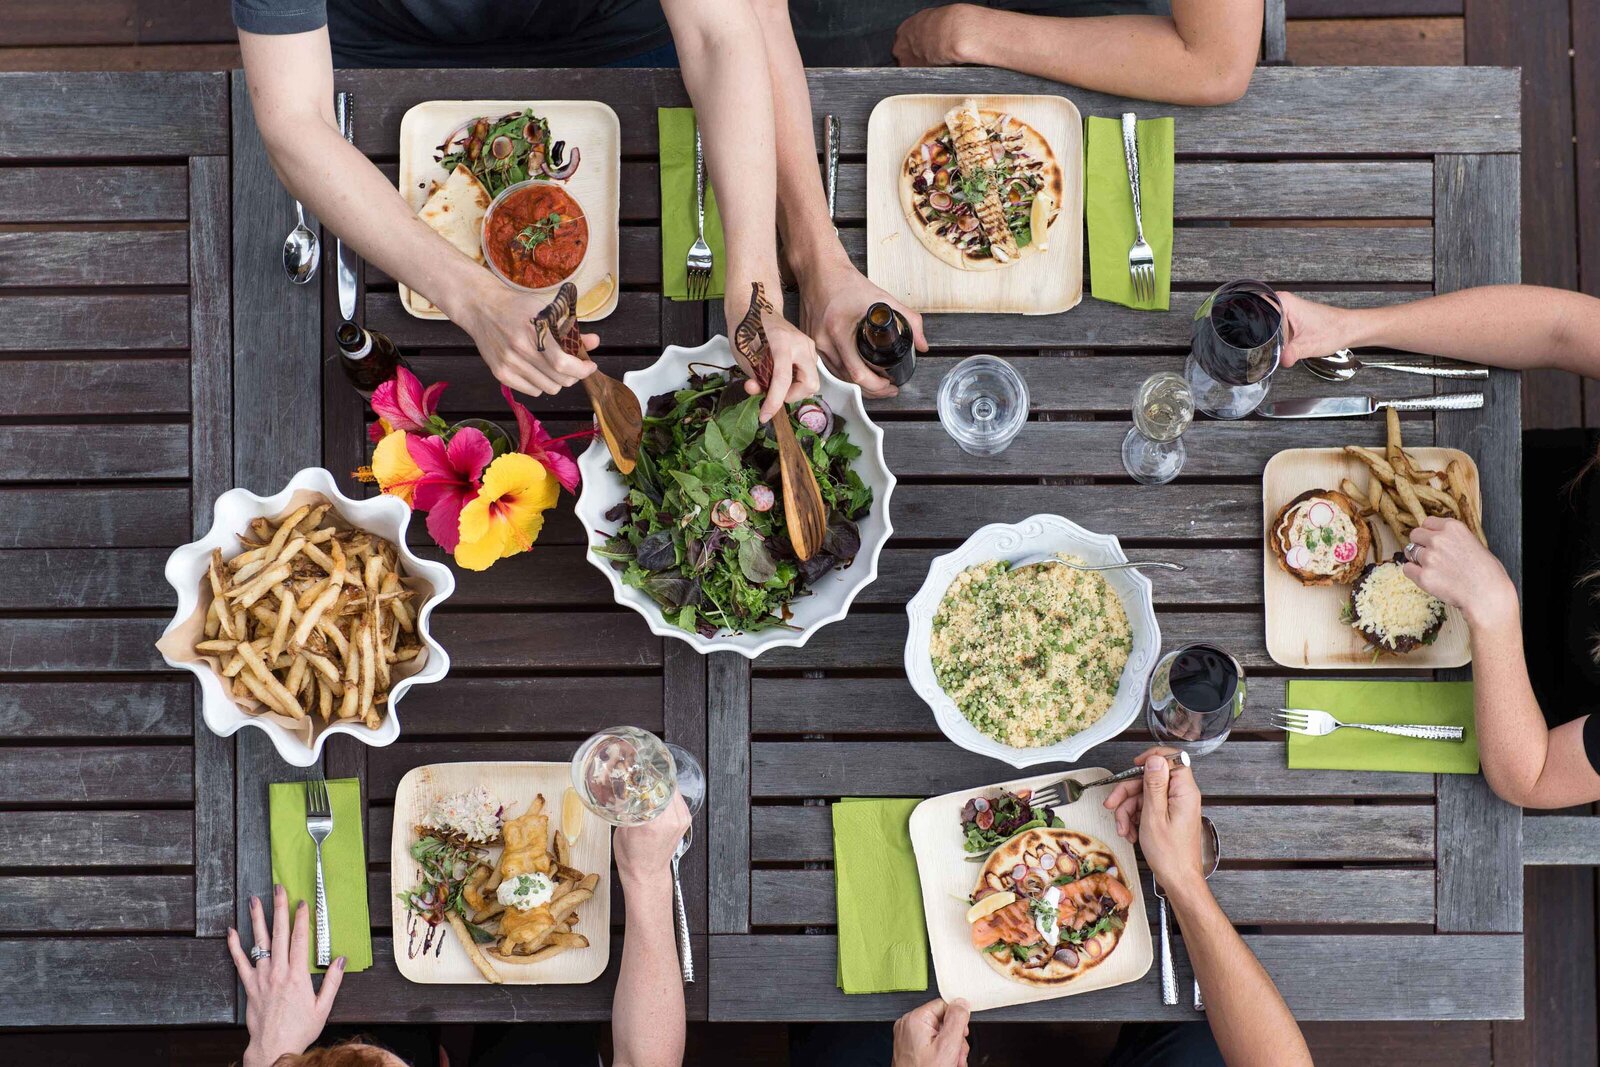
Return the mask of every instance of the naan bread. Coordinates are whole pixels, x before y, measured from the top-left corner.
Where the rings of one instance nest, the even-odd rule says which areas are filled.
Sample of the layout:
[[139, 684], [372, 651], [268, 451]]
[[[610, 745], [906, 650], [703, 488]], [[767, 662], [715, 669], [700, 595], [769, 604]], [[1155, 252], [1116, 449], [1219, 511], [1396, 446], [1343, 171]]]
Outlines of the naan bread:
[[484, 263], [481, 242], [483, 220], [492, 199], [484, 187], [466, 166], [457, 166], [445, 181], [434, 188], [418, 213], [418, 217], [462, 252], [480, 264]]

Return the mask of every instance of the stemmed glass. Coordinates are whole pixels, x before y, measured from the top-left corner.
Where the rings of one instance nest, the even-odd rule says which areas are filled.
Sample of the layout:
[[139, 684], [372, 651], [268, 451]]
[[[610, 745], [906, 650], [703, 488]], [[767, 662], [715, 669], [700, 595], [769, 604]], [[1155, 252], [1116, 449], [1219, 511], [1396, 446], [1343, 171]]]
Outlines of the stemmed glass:
[[1181, 437], [1192, 421], [1195, 407], [1192, 393], [1184, 377], [1174, 372], [1162, 372], [1150, 376], [1140, 386], [1132, 410], [1133, 426], [1125, 435], [1122, 445], [1122, 457], [1125, 468], [1134, 479], [1143, 484], [1165, 484], [1177, 476], [1186, 461], [1186, 449]]
[[1025, 381], [1013, 367], [992, 355], [981, 354], [969, 357], [950, 370], [941, 381], [937, 397], [937, 407], [941, 424], [962, 450], [977, 457], [995, 455], [1006, 449], [1025, 425], [1029, 410], [1029, 392]]
[[1271, 287], [1253, 279], [1227, 283], [1209, 295], [1195, 312], [1190, 353], [1184, 370], [1198, 410], [1218, 419], [1239, 419], [1255, 411], [1268, 394], [1270, 376], [1279, 366], [1283, 342], [1283, 316], [1281, 300]]
[[669, 806], [675, 786], [693, 815], [698, 812], [706, 796], [706, 780], [702, 768], [692, 754], [638, 727], [624, 725], [607, 728], [589, 737], [579, 748], [572, 762], [572, 783], [581, 800], [598, 817], [615, 826], [641, 825], [659, 816]]
[[1178, 748], [1199, 757], [1223, 745], [1245, 704], [1245, 671], [1235, 658], [1215, 645], [1201, 643], [1184, 646], [1164, 656], [1153, 669], [1148, 685], [1147, 726], [1157, 742]]

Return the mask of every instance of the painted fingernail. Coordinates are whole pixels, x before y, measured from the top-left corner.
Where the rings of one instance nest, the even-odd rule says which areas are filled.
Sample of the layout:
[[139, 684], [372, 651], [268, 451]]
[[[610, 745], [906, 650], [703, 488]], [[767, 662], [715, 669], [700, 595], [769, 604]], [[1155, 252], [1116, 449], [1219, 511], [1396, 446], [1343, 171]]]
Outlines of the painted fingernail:
[[340, 956], [334, 960], [333, 967], [343, 969], [346, 965], [346, 956]]

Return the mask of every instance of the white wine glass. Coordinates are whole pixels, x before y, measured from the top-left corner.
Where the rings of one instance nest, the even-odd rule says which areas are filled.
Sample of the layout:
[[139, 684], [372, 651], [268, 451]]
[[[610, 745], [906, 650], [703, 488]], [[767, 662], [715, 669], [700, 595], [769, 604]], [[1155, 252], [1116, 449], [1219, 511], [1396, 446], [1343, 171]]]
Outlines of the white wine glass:
[[1122, 457], [1125, 468], [1136, 481], [1147, 485], [1164, 484], [1176, 478], [1186, 462], [1186, 448], [1181, 437], [1192, 421], [1195, 409], [1193, 394], [1184, 376], [1173, 372], [1162, 372], [1150, 376], [1140, 386], [1132, 410], [1133, 427], [1127, 432], [1122, 443]]
[[667, 744], [650, 732], [634, 726], [623, 725], [602, 729], [582, 743], [573, 759], [571, 774], [573, 786], [585, 806], [601, 819], [615, 826], [638, 826], [659, 816], [670, 804], [675, 788], [683, 797], [693, 815], [702, 806], [706, 793], [705, 775], [697, 760], [680, 746]]

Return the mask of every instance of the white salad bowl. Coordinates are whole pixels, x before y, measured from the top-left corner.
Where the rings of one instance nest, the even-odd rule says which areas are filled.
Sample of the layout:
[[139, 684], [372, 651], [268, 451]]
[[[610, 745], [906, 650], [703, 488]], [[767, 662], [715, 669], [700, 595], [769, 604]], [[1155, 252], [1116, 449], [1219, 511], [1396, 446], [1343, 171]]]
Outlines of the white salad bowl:
[[1030, 748], [1011, 747], [986, 735], [972, 725], [938, 683], [931, 658], [930, 647], [934, 617], [953, 579], [966, 568], [1001, 559], [1016, 563], [1053, 554], [1073, 555], [1094, 566], [1128, 561], [1116, 536], [1094, 533], [1063, 517], [1041, 513], [1014, 524], [991, 524], [978, 529], [959, 549], [933, 559], [924, 584], [907, 606], [909, 629], [905, 651], [905, 671], [914, 689], [931, 708], [943, 733], [958, 746], [1021, 768], [1052, 762], [1078, 762], [1089, 749], [1118, 735], [1138, 718], [1144, 706], [1146, 682], [1160, 652], [1160, 634], [1154, 611], [1151, 581], [1136, 570], [1105, 571], [1102, 575], [1121, 600], [1129, 621], [1133, 647], [1122, 673], [1113, 705], [1101, 719], [1080, 733], [1052, 745]]
[[[406, 534], [412, 511], [401, 499], [386, 495], [357, 500], [344, 495], [327, 469], [309, 468], [299, 471], [279, 493], [266, 498], [238, 487], [225, 493], [215, 501], [212, 526], [203, 538], [177, 548], [166, 561], [165, 576], [177, 595], [177, 609], [158, 646], [169, 666], [190, 671], [198, 678], [202, 693], [202, 715], [209, 730], [224, 738], [249, 725], [266, 733], [283, 759], [295, 767], [315, 764], [328, 737], [341, 733], [376, 748], [389, 745], [401, 734], [396, 705], [411, 687], [441, 680], [449, 670], [449, 655], [430, 635], [430, 613], [454, 591], [455, 580], [448, 566], [415, 556], [406, 543]], [[291, 728], [285, 715], [249, 712], [229, 695], [211, 659], [194, 654], [191, 646], [206, 604], [201, 597], [212, 549], [220, 549], [225, 560], [242, 551], [241, 535], [252, 519], [280, 517], [311, 496], [321, 496], [348, 525], [387, 539], [397, 547], [407, 583], [421, 594], [415, 624], [424, 649], [418, 670], [394, 680], [380, 724], [375, 730], [356, 720], [337, 721], [324, 725], [307, 721]]]
[[[666, 620], [659, 606], [643, 591], [623, 585], [621, 571], [595, 552], [620, 525], [604, 515], [627, 495], [626, 483], [611, 465], [605, 442], [597, 437], [578, 460], [583, 482], [575, 511], [588, 534], [590, 550], [586, 557], [610, 581], [616, 602], [638, 611], [655, 635], [683, 640], [702, 653], [732, 651], [751, 659], [772, 648], [803, 646], [819, 628], [844, 618], [856, 596], [877, 577], [880, 552], [892, 533], [889, 506], [896, 480], [883, 459], [883, 433], [867, 415], [859, 386], [838, 379], [819, 365], [821, 384], [818, 393], [862, 450], [852, 467], [874, 494], [872, 508], [859, 523], [862, 547], [851, 566], [830, 571], [791, 604], [793, 629], [777, 627], [757, 632], [720, 631], [710, 638], [681, 629]], [[735, 366], [727, 337], [719, 335], [697, 348], [669, 346], [652, 366], [625, 374], [623, 380], [645, 406], [651, 397], [683, 387], [689, 379], [691, 362], [717, 368]]]

